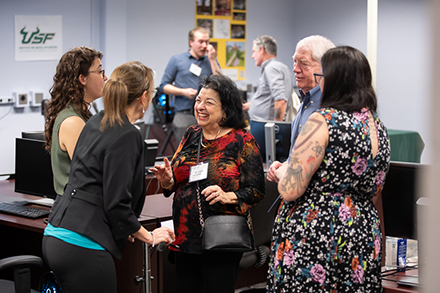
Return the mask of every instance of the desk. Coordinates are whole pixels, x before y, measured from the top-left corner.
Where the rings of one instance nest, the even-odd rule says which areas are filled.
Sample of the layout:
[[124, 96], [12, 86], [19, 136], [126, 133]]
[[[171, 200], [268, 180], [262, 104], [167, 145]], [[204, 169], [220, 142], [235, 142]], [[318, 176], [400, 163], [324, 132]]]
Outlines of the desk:
[[421, 155], [425, 145], [419, 133], [414, 131], [391, 130], [389, 129], [387, 130], [390, 139], [391, 149], [391, 161], [412, 162], [416, 163], [420, 163]]
[[[31, 219], [4, 214], [0, 214], [0, 230], [1, 240], [0, 258], [16, 255], [25, 254], [30, 254], [42, 256], [41, 244], [44, 230], [46, 226], [42, 218], [38, 219]], [[128, 242], [125, 248], [121, 260], [115, 260], [117, 274], [118, 292], [140, 292], [140, 286], [134, 284], [134, 277], [138, 276], [143, 277], [142, 267], [143, 265], [143, 247], [141, 241], [135, 241], [134, 243]], [[164, 220], [171, 219], [172, 197], [166, 198], [161, 194], [147, 196], [139, 221], [148, 230], [152, 230], [158, 227], [160, 221]], [[150, 261], [152, 274], [154, 278], [152, 281], [152, 291], [160, 293], [163, 292], [163, 284], [164, 276], [160, 274], [162, 271], [163, 258], [162, 253], [153, 253]], [[14, 180], [0, 181], [0, 199], [7, 201], [15, 200], [17, 201], [38, 199], [38, 197], [14, 192]], [[37, 289], [39, 279], [46, 272], [50, 270], [45, 264], [43, 267], [32, 269], [32, 287]], [[5, 278], [12, 279], [12, 274], [1, 271], [0, 277]]]
[[[29, 219], [0, 213], [0, 233], [1, 237], [0, 252], [0, 258], [16, 255], [27, 254], [42, 256], [42, 243], [43, 232], [46, 226], [42, 219]], [[124, 250], [121, 260], [115, 259], [115, 263], [117, 275], [118, 292], [125, 293], [136, 293], [141, 292], [139, 285], [135, 285], [134, 280], [136, 276], [143, 277], [143, 247], [141, 241], [135, 241], [134, 243], [128, 242]], [[159, 188], [156, 179], [147, 174], [146, 178], [147, 186], [151, 180], [145, 203], [139, 221], [149, 231], [154, 230], [161, 222], [172, 218], [172, 197], [166, 198], [161, 194], [150, 194]], [[169, 251], [151, 254], [150, 264], [151, 274], [154, 278], [151, 283], [153, 293], [170, 293], [175, 292], [174, 267], [168, 260]], [[237, 284], [238, 288], [262, 282], [266, 280], [267, 265], [257, 268], [252, 268], [239, 272]], [[14, 180], [0, 181], [0, 200], [10, 201], [33, 200], [39, 197], [14, 192]], [[50, 269], [45, 265], [40, 268], [32, 268], [32, 287], [37, 289], [41, 276]], [[1, 271], [0, 278], [12, 279], [12, 274]]]
[[415, 287], [411, 287], [399, 286], [396, 282], [407, 277], [416, 275], [418, 274], [418, 270], [416, 269], [414, 270], [409, 270], [405, 272], [396, 273], [395, 275], [384, 277], [388, 280], [384, 280], [382, 281], [383, 289], [383, 293], [416, 293], [420, 291], [419, 289]]

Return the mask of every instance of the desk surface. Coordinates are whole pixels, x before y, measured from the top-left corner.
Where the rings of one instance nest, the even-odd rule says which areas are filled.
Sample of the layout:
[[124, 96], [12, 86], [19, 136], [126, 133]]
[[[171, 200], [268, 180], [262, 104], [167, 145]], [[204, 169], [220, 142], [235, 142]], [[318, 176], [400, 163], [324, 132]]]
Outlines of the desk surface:
[[[145, 203], [139, 219], [142, 224], [147, 224], [154, 221], [171, 219], [172, 213], [172, 197], [166, 198], [161, 194], [155, 194], [146, 196]], [[10, 226], [16, 228], [42, 233], [46, 226], [42, 218], [37, 219], [33, 219], [0, 213], [0, 224]], [[8, 202], [17, 201], [35, 200], [40, 198], [40, 197], [14, 192], [14, 180], [5, 180], [0, 182], [0, 201], [4, 201]], [[46, 209], [50, 209], [47, 207], [40, 206], [39, 208]]]
[[418, 270], [416, 269], [412, 269], [414, 270], [408, 270], [405, 272], [400, 272], [389, 276], [383, 277], [382, 286], [383, 284], [383, 293], [416, 293], [420, 291], [419, 288], [415, 287], [411, 287], [401, 286], [397, 284], [397, 281], [401, 280], [408, 277], [417, 275], [418, 274]]

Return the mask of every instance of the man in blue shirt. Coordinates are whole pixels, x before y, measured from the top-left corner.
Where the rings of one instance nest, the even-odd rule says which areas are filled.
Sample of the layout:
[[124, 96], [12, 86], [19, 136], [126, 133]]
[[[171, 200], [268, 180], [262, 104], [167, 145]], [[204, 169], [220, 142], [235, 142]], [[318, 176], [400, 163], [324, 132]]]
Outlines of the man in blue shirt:
[[[317, 83], [314, 77], [314, 73], [321, 73], [321, 58], [327, 51], [335, 46], [330, 40], [322, 36], [314, 35], [305, 38], [299, 41], [296, 47], [296, 50], [293, 56], [293, 70], [297, 86], [300, 88], [300, 94], [302, 101], [297, 115], [292, 123], [291, 144], [290, 154], [291, 153], [298, 135], [311, 114], [320, 107], [321, 97], [321, 91], [319, 83]], [[275, 175], [275, 171], [288, 161], [282, 163], [278, 161], [274, 161], [269, 168], [267, 178], [269, 181], [278, 182], [279, 178]]]
[[175, 113], [173, 121], [173, 129], [177, 142], [180, 142], [188, 126], [198, 123], [193, 114], [193, 100], [196, 95], [200, 77], [213, 74], [221, 74], [221, 70], [217, 60], [217, 53], [215, 49], [209, 42], [209, 31], [202, 27], [193, 28], [189, 33], [189, 45], [190, 49], [184, 53], [172, 56], [165, 70], [159, 90], [166, 94], [174, 97], [174, 109]]

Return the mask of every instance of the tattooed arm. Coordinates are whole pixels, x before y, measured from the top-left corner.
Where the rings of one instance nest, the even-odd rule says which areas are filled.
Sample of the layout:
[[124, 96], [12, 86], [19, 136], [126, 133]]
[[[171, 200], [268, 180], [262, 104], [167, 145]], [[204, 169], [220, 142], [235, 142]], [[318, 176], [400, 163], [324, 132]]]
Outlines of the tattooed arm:
[[292, 150], [289, 163], [284, 165], [276, 171], [277, 175], [280, 180], [278, 185], [278, 189], [284, 200], [289, 201], [297, 200], [305, 191], [313, 175], [320, 165], [324, 157], [325, 151], [329, 137], [327, 125], [323, 116], [318, 113], [313, 113], [309, 118], [300, 133]]

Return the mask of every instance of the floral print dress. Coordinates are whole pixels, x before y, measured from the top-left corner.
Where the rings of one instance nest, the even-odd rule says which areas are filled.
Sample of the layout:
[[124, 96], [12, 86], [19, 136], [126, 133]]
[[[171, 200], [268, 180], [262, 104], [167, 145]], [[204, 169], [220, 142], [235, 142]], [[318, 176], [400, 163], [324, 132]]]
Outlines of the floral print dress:
[[351, 113], [328, 108], [316, 111], [325, 117], [329, 131], [329, 140], [323, 161], [313, 176], [305, 193], [295, 201], [281, 203], [274, 225], [271, 256], [266, 292], [381, 292], [381, 236], [379, 218], [371, 198], [381, 191], [389, 167], [390, 155], [390, 146], [386, 129], [375, 113], [373, 115], [378, 135], [378, 154], [373, 158], [369, 129], [368, 110], [364, 109], [359, 113]]

